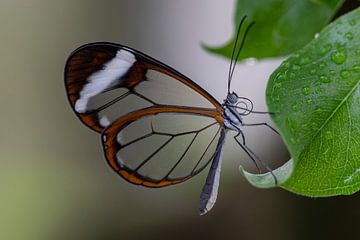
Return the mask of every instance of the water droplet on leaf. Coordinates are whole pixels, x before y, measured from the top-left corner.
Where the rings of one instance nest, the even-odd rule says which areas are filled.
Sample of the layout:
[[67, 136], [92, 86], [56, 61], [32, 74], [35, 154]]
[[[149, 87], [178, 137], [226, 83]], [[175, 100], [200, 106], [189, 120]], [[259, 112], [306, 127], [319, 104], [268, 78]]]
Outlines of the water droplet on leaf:
[[356, 65], [353, 67], [353, 71], [358, 72], [360, 72], [360, 65]]
[[319, 64], [319, 68], [322, 69], [324, 69], [326, 67], [326, 63], [324, 62], [320, 62]]
[[300, 66], [296, 64], [294, 64], [292, 68], [294, 68], [292, 69], [296, 71], [300, 69]]
[[353, 38], [353, 34], [351, 32], [347, 32], [345, 35], [345, 36], [348, 40], [352, 40]]
[[288, 68], [290, 67], [290, 63], [286, 61], [286, 62], [283, 63], [283, 67]]
[[350, 76], [350, 72], [347, 70], [343, 70], [340, 72], [340, 76], [345, 79], [349, 77]]
[[331, 55], [331, 59], [334, 63], [339, 65], [346, 61], [347, 56], [345, 52], [346, 51], [337, 51], [335, 52]]
[[294, 112], [298, 112], [300, 109], [299, 105], [296, 103], [292, 105], [292, 109]]
[[284, 81], [285, 80], [285, 76], [283, 74], [279, 74], [277, 77], [277, 81]]
[[316, 73], [316, 69], [311, 69], [310, 72], [311, 75], [315, 75]]
[[302, 59], [301, 57], [300, 64], [301, 65], [305, 65], [309, 63], [310, 61], [311, 60], [307, 57], [303, 57]]
[[325, 55], [331, 50], [332, 46], [331, 44], [326, 44], [320, 51], [320, 55], [324, 56]]
[[274, 85], [274, 87], [279, 88], [283, 85], [282, 84], [281, 82], [276, 82]]
[[309, 95], [310, 93], [310, 88], [308, 87], [304, 87], [302, 90], [303, 94], [305, 95]]
[[324, 75], [323, 75], [321, 76], [320, 77], [320, 81], [323, 83], [327, 83], [331, 82], [331, 79], [328, 77]]
[[336, 71], [334, 70], [330, 70], [330, 75], [336, 76], [334, 75], [336, 75]]
[[323, 88], [317, 88], [315, 91], [316, 94], [321, 94], [325, 92], [325, 89]]
[[245, 60], [245, 64], [248, 66], [255, 66], [258, 62], [259, 61], [255, 58], [249, 58]]
[[349, 22], [350, 25], [352, 26], [356, 25], [356, 20], [355, 19], [351, 19]]
[[327, 140], [331, 140], [333, 137], [333, 135], [331, 131], [326, 131], [325, 135], [325, 139]]

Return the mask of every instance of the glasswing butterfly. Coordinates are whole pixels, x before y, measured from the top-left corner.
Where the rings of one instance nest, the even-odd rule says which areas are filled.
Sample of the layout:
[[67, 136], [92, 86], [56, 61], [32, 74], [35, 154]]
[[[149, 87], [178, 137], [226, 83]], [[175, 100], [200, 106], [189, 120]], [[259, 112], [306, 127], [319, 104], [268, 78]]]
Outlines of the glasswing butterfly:
[[102, 144], [106, 160], [113, 170], [130, 183], [154, 188], [163, 187], [184, 182], [202, 171], [211, 162], [210, 170], [201, 194], [199, 210], [200, 214], [205, 214], [212, 208], [216, 201], [219, 183], [223, 148], [226, 132], [231, 131], [236, 131], [235, 141], [251, 158], [259, 169], [258, 163], [262, 164], [266, 169], [272, 173], [271, 169], [261, 162], [250, 148], [245, 144], [245, 137], [241, 129], [244, 126], [266, 125], [275, 131], [272, 127], [264, 123], [246, 124], [241, 117], [253, 113], [267, 113], [253, 111], [253, 104], [248, 98], [240, 97], [234, 92], [230, 92], [231, 79], [241, 50], [243, 46], [248, 32], [253, 23], [249, 24], [246, 29], [238, 50], [235, 56], [240, 29], [245, 20], [245, 16], [240, 22], [230, 65], [228, 83], [228, 94], [222, 105], [201, 87], [185, 76], [168, 66], [134, 49], [118, 44], [101, 42], [86, 44], [75, 50], [68, 58], [65, 69], [65, 85], [69, 101], [75, 113], [83, 123], [93, 130], [101, 134]]

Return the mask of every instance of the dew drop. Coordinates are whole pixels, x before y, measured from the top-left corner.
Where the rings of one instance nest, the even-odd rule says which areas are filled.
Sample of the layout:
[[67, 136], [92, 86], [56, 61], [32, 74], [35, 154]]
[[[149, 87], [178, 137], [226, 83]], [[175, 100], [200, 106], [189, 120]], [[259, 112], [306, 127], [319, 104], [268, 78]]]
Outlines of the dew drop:
[[338, 51], [344, 51], [345, 49], [345, 44], [342, 42], [336, 42], [336, 47]]
[[310, 88], [308, 87], [304, 87], [302, 90], [303, 94], [305, 95], [309, 95], [310, 93]]
[[288, 68], [290, 67], [290, 63], [286, 61], [286, 62], [283, 63], [283, 67]]
[[356, 20], [355, 19], [351, 19], [349, 22], [350, 25], [352, 26], [356, 25]]
[[283, 74], [279, 74], [277, 77], [277, 81], [284, 81], [285, 80], [285, 76]]
[[258, 62], [259, 61], [255, 58], [249, 58], [245, 60], [245, 64], [248, 66], [255, 66]]
[[292, 109], [294, 112], [298, 112], [300, 109], [299, 105], [296, 103], [292, 105]]
[[311, 98], [310, 98], [305, 101], [309, 104], [311, 104], [313, 102]]
[[314, 84], [316, 86], [320, 86], [322, 84], [320, 80], [319, 79], [315, 81]]
[[296, 71], [300, 69], [300, 66], [296, 64], [294, 64], [292, 68], [292, 69]]
[[322, 69], [324, 69], [326, 67], [326, 63], [324, 62], [320, 62], [319, 64], [319, 68]]
[[328, 77], [324, 75], [323, 75], [321, 76], [320, 77], [320, 81], [323, 83], [327, 83], [331, 82], [331, 79]]
[[321, 35], [318, 33], [317, 32], [314, 36], [315, 39], [319, 37]]
[[360, 72], [360, 65], [354, 65], [353, 70], [353, 71], [358, 72]]
[[326, 131], [325, 134], [325, 139], [327, 140], [331, 140], [333, 137], [333, 135], [331, 131]]
[[317, 88], [315, 91], [316, 94], [321, 94], [325, 92], [325, 89], [323, 88]]
[[334, 70], [330, 70], [330, 75], [335, 76], [337, 72]]
[[301, 57], [300, 64], [300, 65], [304, 65], [309, 64], [310, 60], [308, 57], [303, 57], [302, 59]]
[[331, 57], [332, 61], [336, 64], [340, 65], [341, 64], [346, 61], [347, 56], [345, 52], [346, 51], [337, 51], [335, 52], [331, 55]]
[[280, 82], [276, 82], [274, 85], [275, 88], [280, 88], [282, 85], [282, 83]]
[[345, 79], [349, 77], [350, 76], [350, 72], [347, 70], [341, 70], [340, 75], [341, 77]]
[[325, 55], [331, 50], [332, 46], [331, 44], [326, 44], [320, 51], [320, 55], [324, 56]]
[[345, 35], [345, 36], [348, 40], [352, 40], [353, 38], [353, 34], [351, 32], [347, 32]]
[[310, 72], [311, 75], [315, 75], [316, 73], [316, 69], [311, 69]]

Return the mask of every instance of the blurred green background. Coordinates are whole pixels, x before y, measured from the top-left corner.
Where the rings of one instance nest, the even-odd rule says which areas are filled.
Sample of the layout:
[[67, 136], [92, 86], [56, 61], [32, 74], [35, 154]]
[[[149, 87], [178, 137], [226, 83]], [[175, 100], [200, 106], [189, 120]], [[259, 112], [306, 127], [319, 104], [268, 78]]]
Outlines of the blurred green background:
[[[223, 42], [232, 35], [232, 17], [235, 1], [154, 0], [150, 1], [132, 0], [106, 1], [0, 0], [0, 11], [1, 55], [0, 59], [1, 79], [0, 105], [1, 109], [0, 128], [0, 239], [180, 239], [356, 239], [360, 215], [359, 202], [359, 193], [352, 196], [321, 199], [311, 199], [298, 196], [280, 189], [261, 190], [251, 187], [239, 174], [238, 167], [240, 163], [246, 165], [231, 143], [226, 146], [224, 164], [218, 202], [208, 215], [200, 217], [197, 213], [198, 199], [206, 173], [177, 186], [161, 189], [148, 189], [131, 185], [124, 181], [106, 165], [100, 145], [99, 136], [82, 125], [72, 112], [66, 98], [63, 81], [64, 64], [69, 53], [81, 44], [94, 41], [112, 41], [132, 46], [170, 64], [193, 79], [220, 100], [224, 99], [226, 88], [225, 80], [228, 61], [204, 52], [200, 45], [204, 41], [215, 45]], [[245, 63], [239, 66], [234, 89], [246, 96], [253, 98], [258, 109], [265, 109], [263, 98], [267, 77], [282, 59]], [[280, 140], [260, 142], [264, 129], [252, 134], [256, 149], [270, 161], [285, 161], [288, 156]]]

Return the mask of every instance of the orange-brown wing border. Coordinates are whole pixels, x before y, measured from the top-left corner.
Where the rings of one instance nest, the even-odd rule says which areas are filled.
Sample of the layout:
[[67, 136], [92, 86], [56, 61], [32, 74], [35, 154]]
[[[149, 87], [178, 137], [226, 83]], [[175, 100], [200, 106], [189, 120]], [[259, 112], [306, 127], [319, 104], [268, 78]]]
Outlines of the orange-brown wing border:
[[215, 119], [219, 124], [222, 129], [223, 127], [223, 120], [222, 115], [219, 111], [199, 108], [199, 109], [194, 108], [178, 107], [175, 108], [171, 107], [152, 107], [145, 109], [141, 110], [130, 113], [119, 119], [103, 131], [102, 136], [102, 142], [107, 163], [109, 164], [111, 168], [127, 181], [133, 184], [137, 185], [141, 185], [147, 187], [156, 188], [163, 187], [180, 183], [185, 181], [194, 176], [193, 174], [182, 179], [172, 180], [151, 181], [140, 176], [136, 172], [132, 172], [118, 165], [116, 158], [116, 155], [119, 149], [119, 144], [116, 139], [117, 133], [121, 131], [121, 129], [128, 125], [130, 123], [144, 116], [153, 115], [161, 113], [183, 113], [194, 114], [211, 117]]
[[[119, 50], [125, 50], [131, 53], [136, 57], [136, 61], [127, 74], [126, 86], [129, 90], [133, 88], [143, 80], [147, 69], [158, 71], [167, 75], [179, 81], [197, 92], [208, 100], [214, 106], [217, 111], [221, 111], [222, 107], [220, 103], [206, 91], [201, 87], [190, 79], [173, 68], [143, 53], [129, 47], [115, 43], [105, 42], [95, 42], [81, 46], [71, 53], [66, 62], [64, 73], [64, 78], [66, 91], [69, 102], [73, 110], [80, 120], [82, 122], [91, 129], [100, 133], [106, 128], [101, 126], [97, 118], [95, 113], [91, 114], [83, 114], [77, 113], [74, 107], [77, 99], [82, 88], [87, 82], [87, 78], [93, 73], [101, 69], [102, 66], [113, 58]], [[78, 64], [84, 64], [84, 62], [88, 63], [90, 67], [87, 68]], [[103, 49], [103, 52], [102, 52], [98, 49]], [[78, 78], [79, 75], [83, 77]]]

